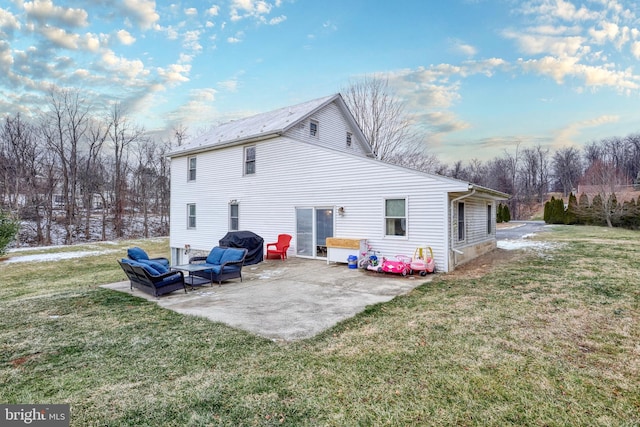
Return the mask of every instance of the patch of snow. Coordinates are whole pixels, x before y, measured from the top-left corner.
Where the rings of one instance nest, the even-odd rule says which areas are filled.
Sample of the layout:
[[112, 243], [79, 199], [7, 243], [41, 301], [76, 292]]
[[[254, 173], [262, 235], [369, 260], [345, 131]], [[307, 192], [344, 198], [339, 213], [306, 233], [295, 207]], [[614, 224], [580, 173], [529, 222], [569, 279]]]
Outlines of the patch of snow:
[[100, 255], [108, 253], [120, 252], [117, 250], [105, 250], [99, 251], [81, 251], [67, 252], [49, 253], [12, 257], [4, 261], [4, 263], [29, 262], [39, 262], [54, 261], [77, 258]]
[[506, 250], [517, 250], [522, 249], [535, 251], [538, 257], [547, 259], [551, 259], [554, 257], [546, 252], [548, 251], [560, 248], [563, 245], [560, 243], [525, 240], [517, 239], [519, 240], [502, 240], [497, 242], [497, 247]]

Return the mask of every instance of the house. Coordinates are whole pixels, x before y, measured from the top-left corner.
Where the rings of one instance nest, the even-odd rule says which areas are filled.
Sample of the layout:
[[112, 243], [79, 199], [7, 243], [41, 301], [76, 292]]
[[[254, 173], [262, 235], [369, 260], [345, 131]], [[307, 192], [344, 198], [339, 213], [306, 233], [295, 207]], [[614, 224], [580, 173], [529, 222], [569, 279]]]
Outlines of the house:
[[173, 264], [185, 262], [188, 250], [208, 251], [230, 230], [249, 230], [263, 237], [266, 242], [275, 242], [279, 233], [293, 235], [288, 255], [316, 259], [327, 259], [327, 237], [363, 240], [374, 250], [386, 256], [413, 255], [417, 247], [432, 247], [438, 271], [451, 271], [458, 265], [495, 248], [495, 217], [497, 201], [507, 199], [507, 194], [462, 181], [401, 167], [376, 160], [365, 138], [340, 94], [330, 96], [223, 124], [171, 152], [171, 215], [170, 244]]

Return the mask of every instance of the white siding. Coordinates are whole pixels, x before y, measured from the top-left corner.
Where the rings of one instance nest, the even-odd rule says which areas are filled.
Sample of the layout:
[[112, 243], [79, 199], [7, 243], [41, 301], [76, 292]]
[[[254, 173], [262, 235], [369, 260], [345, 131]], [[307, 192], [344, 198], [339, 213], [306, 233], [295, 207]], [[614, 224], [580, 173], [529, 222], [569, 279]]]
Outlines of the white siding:
[[[341, 151], [366, 156], [366, 154], [361, 147], [364, 142], [359, 139], [356, 129], [352, 129], [347, 121], [342, 114], [338, 106], [333, 102], [310, 117], [302, 121], [285, 133], [285, 136], [295, 139], [332, 148]], [[310, 122], [312, 119], [318, 123], [318, 132], [317, 137], [310, 136]], [[353, 133], [352, 142], [350, 147], [347, 146], [346, 139], [347, 132]]]
[[[471, 196], [453, 203], [453, 207], [452, 224], [451, 228], [452, 232], [452, 247], [457, 249], [495, 239], [495, 215], [496, 209], [494, 201]], [[461, 201], [465, 204], [465, 238], [461, 241], [458, 240], [458, 205]], [[492, 205], [492, 222], [491, 233], [487, 233], [487, 205]]]
[[[282, 137], [256, 143], [256, 175], [243, 176], [243, 147], [239, 146], [198, 154], [196, 182], [186, 182], [187, 157], [172, 158], [171, 248], [182, 248], [188, 243], [193, 249], [210, 250], [228, 232], [228, 205], [230, 200], [237, 200], [239, 207], [239, 229], [254, 231], [265, 239], [265, 243], [275, 241], [279, 233], [287, 233], [293, 236], [291, 253], [295, 253], [295, 207], [344, 207], [344, 216], [335, 215], [334, 237], [366, 238], [374, 249], [390, 257], [398, 254], [411, 255], [417, 247], [432, 246], [440, 272], [448, 269], [447, 238], [448, 191], [465, 191], [468, 184], [429, 176], [369, 159], [344, 154], [334, 150], [288, 138]], [[407, 222], [408, 234], [405, 238], [384, 236], [384, 198], [407, 198]], [[186, 229], [186, 207], [187, 203], [197, 203], [197, 228], [193, 230]]]

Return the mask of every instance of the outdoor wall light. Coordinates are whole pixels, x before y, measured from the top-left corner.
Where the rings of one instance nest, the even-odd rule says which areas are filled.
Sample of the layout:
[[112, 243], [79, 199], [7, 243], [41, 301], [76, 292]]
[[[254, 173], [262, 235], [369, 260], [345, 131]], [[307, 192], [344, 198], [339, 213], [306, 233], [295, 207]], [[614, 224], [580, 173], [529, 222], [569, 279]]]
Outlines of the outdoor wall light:
[[344, 216], [345, 212], [344, 207], [339, 207], [338, 209], [338, 213], [340, 216]]
[[186, 256], [187, 255], [191, 252], [191, 248], [190, 244], [185, 244], [185, 248], [184, 252]]

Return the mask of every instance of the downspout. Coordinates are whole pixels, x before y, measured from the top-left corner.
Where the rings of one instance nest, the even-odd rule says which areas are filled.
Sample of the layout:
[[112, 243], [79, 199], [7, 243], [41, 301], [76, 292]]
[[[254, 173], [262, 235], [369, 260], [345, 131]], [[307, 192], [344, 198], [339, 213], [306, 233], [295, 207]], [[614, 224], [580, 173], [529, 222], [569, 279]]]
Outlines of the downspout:
[[463, 199], [470, 197], [476, 193], [476, 189], [472, 187], [470, 193], [460, 196], [456, 198], [451, 201], [450, 210], [450, 239], [449, 243], [450, 249], [454, 254], [454, 263], [453, 267], [457, 266], [457, 260], [456, 255], [461, 255], [464, 253], [459, 250], [453, 248], [454, 235], [453, 234], [454, 207], [455, 203]]

